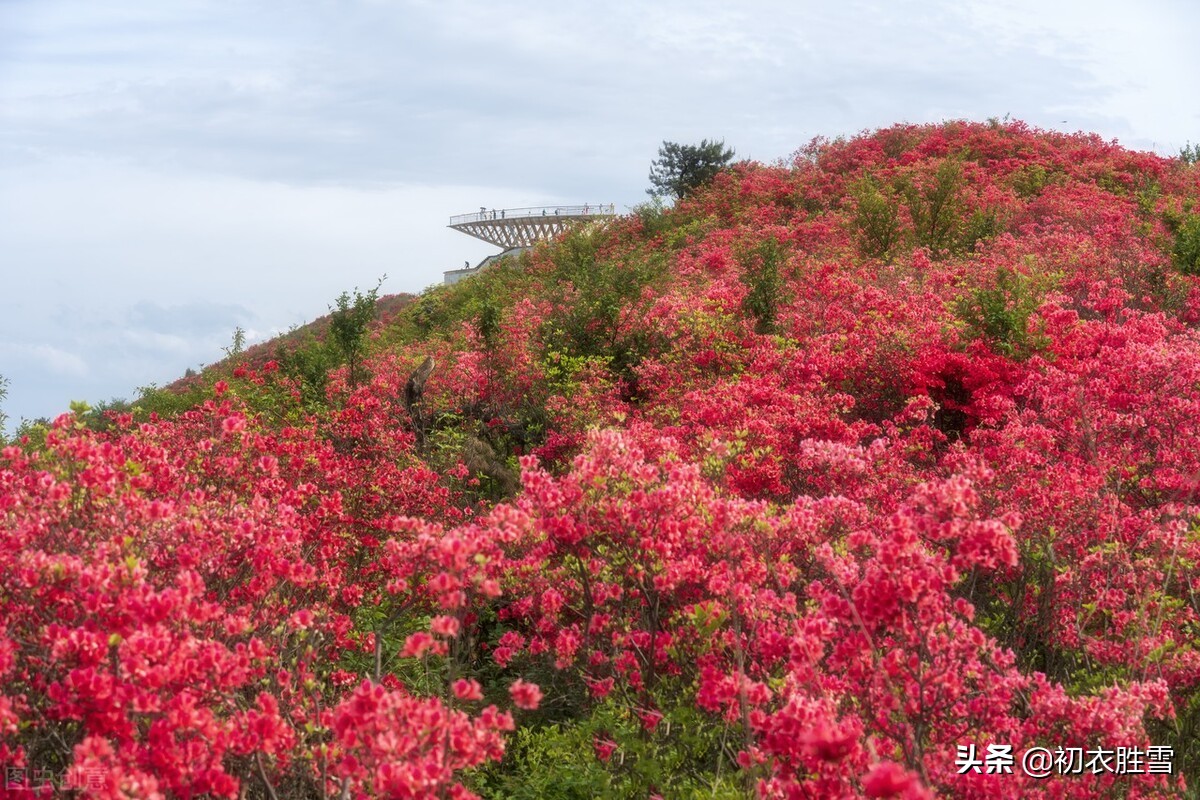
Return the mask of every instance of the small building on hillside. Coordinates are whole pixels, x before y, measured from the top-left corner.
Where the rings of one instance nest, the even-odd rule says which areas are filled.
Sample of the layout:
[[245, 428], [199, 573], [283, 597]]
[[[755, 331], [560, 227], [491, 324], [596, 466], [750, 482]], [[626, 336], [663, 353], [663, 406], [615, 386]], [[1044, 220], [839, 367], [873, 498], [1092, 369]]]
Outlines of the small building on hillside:
[[610, 203], [504, 209], [488, 209], [481, 207], [479, 212], [450, 217], [449, 227], [502, 248], [502, 252], [485, 258], [475, 267], [467, 265], [462, 268], [444, 272], [444, 283], [451, 284], [476, 273], [503, 257], [516, 254], [533, 246], [536, 242], [552, 239], [575, 225], [615, 217], [615, 205]]
[[529, 249], [528, 247], [514, 247], [509, 248], [498, 254], [489, 255], [473, 267], [467, 264], [462, 268], [444, 271], [444, 283], [448, 285], [475, 274], [481, 270], [504, 258], [517, 255]]

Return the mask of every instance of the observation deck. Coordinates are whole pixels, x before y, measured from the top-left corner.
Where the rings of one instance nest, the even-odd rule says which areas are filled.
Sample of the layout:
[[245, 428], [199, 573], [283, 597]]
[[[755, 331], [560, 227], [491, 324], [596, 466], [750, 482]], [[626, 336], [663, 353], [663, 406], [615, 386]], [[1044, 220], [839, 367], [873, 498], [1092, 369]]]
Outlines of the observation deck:
[[529, 247], [539, 241], [551, 239], [565, 231], [572, 226], [615, 216], [615, 205], [610, 203], [563, 206], [542, 206], [526, 208], [494, 209], [481, 208], [479, 212], [450, 217], [449, 227], [504, 249]]

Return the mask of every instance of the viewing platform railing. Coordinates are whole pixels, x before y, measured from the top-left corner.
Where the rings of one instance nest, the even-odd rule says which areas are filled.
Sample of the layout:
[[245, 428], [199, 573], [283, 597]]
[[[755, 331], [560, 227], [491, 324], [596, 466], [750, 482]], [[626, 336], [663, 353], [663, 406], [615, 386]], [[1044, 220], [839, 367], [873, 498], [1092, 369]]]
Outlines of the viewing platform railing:
[[493, 209], [482, 209], [475, 213], [452, 216], [449, 223], [451, 227], [468, 224], [506, 220], [535, 218], [615, 216], [615, 204], [609, 204], [594, 204], [551, 206], [541, 206], [525, 208]]

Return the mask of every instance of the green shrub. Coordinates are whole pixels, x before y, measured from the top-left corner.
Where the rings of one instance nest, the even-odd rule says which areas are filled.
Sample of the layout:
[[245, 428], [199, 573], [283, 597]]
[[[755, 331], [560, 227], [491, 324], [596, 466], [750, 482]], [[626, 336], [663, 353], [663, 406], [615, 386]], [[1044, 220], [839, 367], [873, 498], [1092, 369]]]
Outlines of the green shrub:
[[379, 287], [385, 279], [381, 279], [375, 288], [364, 294], [355, 289], [352, 297], [350, 293], [344, 291], [335, 301], [335, 306], [330, 308], [331, 314], [329, 336], [330, 341], [348, 368], [350, 385], [355, 387], [364, 377], [362, 359], [366, 345], [366, 333], [370, 324], [374, 319]]
[[1003, 227], [995, 211], [990, 209], [979, 209], [974, 212], [967, 222], [956, 246], [956, 250], [963, 252], [973, 252], [977, 249], [980, 242], [990, 239], [1000, 233]]
[[1039, 195], [1050, 181], [1050, 175], [1044, 167], [1036, 164], [1024, 166], [1012, 174], [1011, 179], [1012, 188], [1019, 197], [1026, 200]]
[[113, 424], [112, 416], [116, 414], [131, 413], [135, 411], [134, 404], [122, 398], [113, 398], [107, 401], [102, 401], [93, 406], [84, 405], [85, 410], [79, 415], [81, 421], [92, 430], [100, 432], [109, 430]]
[[959, 305], [959, 314], [976, 336], [986, 339], [1000, 352], [1010, 356], [1028, 355], [1038, 344], [1028, 329], [1030, 316], [1038, 304], [1038, 297], [1028, 277], [1014, 270], [1002, 268], [997, 271], [993, 286], [979, 288], [970, 293]]
[[899, 190], [907, 205], [912, 222], [914, 243], [918, 246], [926, 247], [935, 255], [950, 248], [960, 223], [960, 193], [963, 182], [961, 164], [955, 159], [946, 159], [940, 164], [930, 180], [920, 183], [907, 178], [899, 183]]
[[1175, 243], [1173, 253], [1173, 262], [1176, 269], [1185, 275], [1200, 275], [1200, 214], [1192, 214], [1181, 222], [1176, 233]]
[[1154, 177], [1145, 175], [1139, 175], [1136, 184], [1134, 196], [1138, 206], [1140, 217], [1144, 220], [1149, 220], [1154, 216], [1156, 205], [1162, 194], [1161, 185]]
[[[730, 800], [748, 797], [745, 776], [733, 762], [735, 734], [724, 724], [715, 722], [685, 702], [665, 711], [665, 718], [651, 735], [645, 732], [628, 706], [608, 699], [585, 717], [519, 728], [510, 741], [503, 763], [478, 770], [467, 785], [488, 800], [590, 800], [594, 798], [645, 798], [655, 793], [672, 800], [699, 798]], [[616, 746], [606, 764], [597, 757], [594, 744], [599, 738]]]
[[755, 318], [755, 331], [760, 334], [771, 334], [776, 333], [778, 306], [782, 298], [784, 282], [780, 264], [786, 261], [787, 251], [776, 239], [770, 238], [759, 243], [744, 261], [741, 278], [748, 291], [742, 307]]
[[228, 348], [223, 348], [225, 353], [228, 358], [235, 359], [242, 355], [244, 351], [246, 342], [246, 333], [244, 329], [239, 326], [236, 326], [232, 338], [231, 344]]
[[281, 373], [295, 380], [299, 387], [301, 406], [312, 411], [325, 407], [329, 372], [338, 366], [338, 358], [331, 345], [309, 334], [305, 341], [298, 345], [289, 347], [279, 343], [275, 353], [275, 359], [279, 365]]
[[489, 308], [494, 309], [496, 323], [504, 318], [505, 311], [519, 298], [529, 295], [530, 276], [526, 273], [527, 256], [523, 253], [498, 260], [480, 272], [454, 284], [432, 286], [426, 289], [417, 300], [401, 311], [382, 334], [386, 345], [410, 344], [433, 337], [451, 337], [459, 331], [463, 323], [469, 323], [478, 329], [482, 315], [491, 315]]
[[635, 254], [618, 260], [599, 257], [599, 232], [584, 229], [569, 233], [556, 246], [552, 278], [557, 289], [554, 312], [545, 323], [541, 338], [548, 352], [555, 351], [572, 357], [595, 358], [607, 363], [616, 376], [632, 384], [634, 368], [643, 360], [651, 346], [648, 334], [636, 321], [641, 317], [644, 289], [662, 278], [667, 272], [667, 258], [660, 252], [644, 256]]
[[194, 384], [181, 391], [174, 391], [151, 384], [138, 389], [139, 395], [132, 410], [140, 420], [151, 414], [169, 418], [188, 410], [202, 403], [211, 396], [211, 390], [206, 386]]
[[660, 197], [655, 196], [648, 202], [640, 204], [634, 207], [633, 212], [641, 223], [644, 235], [648, 238], [653, 238], [671, 229], [675, 225], [672, 216]]
[[851, 195], [855, 201], [853, 221], [854, 233], [860, 252], [864, 257], [890, 260], [892, 249], [900, 239], [900, 225], [896, 200], [892, 192], [881, 187], [875, 179], [869, 176], [857, 182], [851, 190]]

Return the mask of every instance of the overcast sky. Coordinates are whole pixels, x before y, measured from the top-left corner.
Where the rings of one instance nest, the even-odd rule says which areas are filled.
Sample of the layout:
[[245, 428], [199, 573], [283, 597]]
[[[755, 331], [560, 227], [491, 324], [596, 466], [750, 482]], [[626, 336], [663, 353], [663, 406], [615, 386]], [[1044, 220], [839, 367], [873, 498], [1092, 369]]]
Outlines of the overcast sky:
[[662, 140], [724, 139], [741, 156], [769, 162], [786, 157], [810, 140], [893, 124], [1009, 115], [1045, 128], [1094, 131], [1132, 147], [1172, 154], [1200, 137], [1198, 6], [1189, 0], [1128, 2], [1056, 0], [820, 2], [603, 0], [511, 3], [461, 0], [0, 0], [0, 371], [12, 384], [2, 407], [12, 419], [56, 415], [73, 399], [133, 398], [139, 385], [162, 384], [220, 356], [237, 325], [259, 340], [321, 315], [340, 290], [371, 287], [385, 273], [384, 293], [418, 292], [452, 269], [496, 250], [445, 227], [450, 215], [485, 207], [612, 202], [620, 209], [644, 201], [649, 166]]

